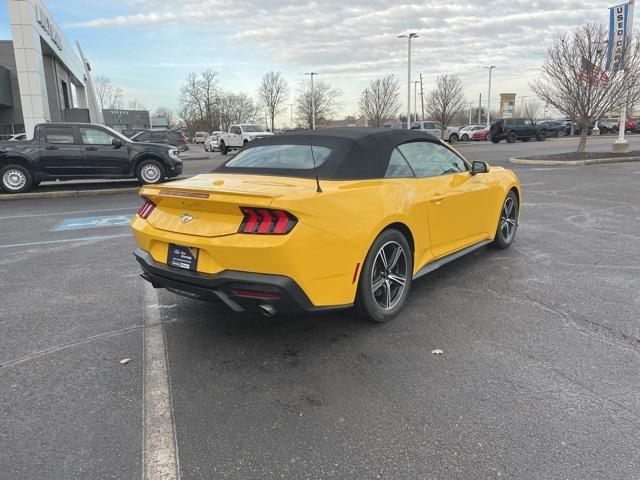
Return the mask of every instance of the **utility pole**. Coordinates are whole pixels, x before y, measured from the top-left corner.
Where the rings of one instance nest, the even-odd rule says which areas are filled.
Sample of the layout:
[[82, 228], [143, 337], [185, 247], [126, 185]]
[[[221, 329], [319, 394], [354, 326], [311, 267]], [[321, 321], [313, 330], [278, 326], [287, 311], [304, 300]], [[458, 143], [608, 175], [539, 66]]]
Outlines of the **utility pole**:
[[421, 96], [421, 107], [422, 112], [421, 119], [423, 122], [425, 118], [424, 109], [424, 101], [423, 82], [422, 75], [420, 72], [420, 76]]
[[471, 125], [472, 121], [472, 110], [473, 104], [471, 103], [469, 103], [469, 125]]
[[491, 111], [490, 113], [491, 105], [491, 88], [492, 74], [492, 70], [496, 68], [496, 66], [491, 65], [493, 66], [483, 68], [488, 69], [489, 73], [488, 97], [487, 102], [488, 102], [487, 121], [487, 127], [490, 127], [490, 121]]
[[481, 124], [482, 122], [481, 116], [482, 112], [481, 107], [482, 109], [482, 93], [480, 93], [479, 96], [478, 116], [478, 124]]
[[411, 114], [411, 97], [410, 93], [411, 87], [411, 42], [412, 38], [416, 38], [419, 36], [415, 33], [411, 32], [406, 35], [401, 35], [397, 38], [408, 38], [408, 80], [407, 87], [408, 85], [407, 96], [407, 129], [411, 129], [411, 124], [410, 120]]
[[313, 77], [318, 74], [315, 72], [308, 72], [310, 73], [305, 73], [305, 75], [309, 75], [311, 78], [311, 92], [312, 114], [312, 130], [315, 130], [316, 126], [315, 121], [315, 101], [314, 86], [314, 82]]

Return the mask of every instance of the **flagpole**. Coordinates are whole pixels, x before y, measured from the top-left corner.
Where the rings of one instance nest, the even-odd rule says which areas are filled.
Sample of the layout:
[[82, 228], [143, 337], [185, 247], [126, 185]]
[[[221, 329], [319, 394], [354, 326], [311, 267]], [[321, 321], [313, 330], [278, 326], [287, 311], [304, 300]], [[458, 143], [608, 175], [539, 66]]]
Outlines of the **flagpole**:
[[[614, 153], [626, 152], [630, 151], [630, 147], [625, 138], [626, 120], [626, 104], [628, 100], [628, 96], [621, 105], [619, 123], [618, 139], [614, 142], [613, 149]], [[634, 4], [636, 0], [628, 0], [628, 6], [627, 19], [628, 25], [626, 33], [625, 46], [625, 51], [633, 40], [632, 34], [633, 26]], [[621, 67], [624, 71], [624, 66]]]

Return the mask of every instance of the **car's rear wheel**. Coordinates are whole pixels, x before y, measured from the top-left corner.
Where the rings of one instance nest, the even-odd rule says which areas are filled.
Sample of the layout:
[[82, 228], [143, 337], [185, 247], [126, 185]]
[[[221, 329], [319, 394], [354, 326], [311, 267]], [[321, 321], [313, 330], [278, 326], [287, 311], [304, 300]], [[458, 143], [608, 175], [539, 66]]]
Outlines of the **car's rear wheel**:
[[545, 141], [547, 137], [546, 131], [539, 131], [536, 137], [538, 141]]
[[449, 138], [449, 142], [450, 144], [454, 144], [458, 143], [458, 135], [456, 134], [451, 134]]
[[166, 175], [164, 167], [157, 161], [149, 159], [150, 160], [143, 160], [138, 166], [136, 170], [136, 176], [140, 184], [144, 185], [147, 184], [156, 184], [162, 182]]
[[517, 196], [512, 189], [506, 197], [501, 210], [498, 224], [493, 244], [496, 248], [504, 249], [509, 248], [514, 241], [518, 226], [518, 217], [519, 205]]
[[515, 143], [517, 140], [517, 134], [514, 132], [510, 132], [507, 136], [506, 140], [507, 140], [508, 143]]
[[463, 134], [461, 138], [461, 141], [467, 141], [469, 140], [469, 136], [467, 134]]
[[8, 193], [21, 193], [29, 191], [33, 185], [33, 177], [28, 169], [19, 165], [7, 165], [0, 170], [1, 188]]
[[403, 307], [411, 287], [413, 271], [413, 259], [411, 250], [407, 240], [402, 233], [394, 229], [390, 229], [381, 233], [374, 242], [368, 253], [362, 268], [359, 281], [355, 307], [358, 314], [367, 320], [378, 323], [384, 323], [395, 317]]
[[219, 145], [220, 149], [220, 153], [223, 155], [226, 155], [227, 153], [227, 149], [225, 144], [222, 140]]
[[500, 142], [500, 139], [495, 137], [491, 135], [489, 135], [489, 137], [491, 141], [491, 142], [496, 144]]

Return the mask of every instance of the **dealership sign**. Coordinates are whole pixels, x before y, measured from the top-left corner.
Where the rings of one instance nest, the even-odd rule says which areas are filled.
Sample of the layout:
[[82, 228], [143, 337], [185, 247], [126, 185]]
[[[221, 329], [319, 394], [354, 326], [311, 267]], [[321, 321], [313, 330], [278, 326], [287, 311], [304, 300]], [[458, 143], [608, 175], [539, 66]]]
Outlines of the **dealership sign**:
[[610, 26], [608, 44], [607, 70], [624, 68], [624, 52], [631, 27], [632, 15], [633, 10], [629, 3], [626, 3], [610, 8]]
[[40, 3], [36, 3], [35, 8], [36, 18], [37, 22], [41, 25], [42, 29], [46, 32], [53, 44], [60, 50], [62, 50], [62, 44], [60, 34], [56, 26], [51, 19], [48, 13]]

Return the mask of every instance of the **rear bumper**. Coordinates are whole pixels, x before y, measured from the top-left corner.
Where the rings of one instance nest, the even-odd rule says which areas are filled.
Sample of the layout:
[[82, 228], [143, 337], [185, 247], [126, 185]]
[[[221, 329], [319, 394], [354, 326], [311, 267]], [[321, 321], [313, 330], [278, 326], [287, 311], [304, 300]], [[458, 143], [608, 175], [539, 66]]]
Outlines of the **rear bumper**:
[[155, 261], [149, 253], [141, 249], [135, 249], [134, 256], [141, 266], [143, 271], [142, 277], [156, 288], [165, 288], [175, 293], [192, 298], [210, 301], [222, 301], [233, 310], [238, 312], [247, 311], [257, 312], [260, 305], [269, 305], [278, 313], [294, 313], [328, 311], [349, 308], [353, 305], [344, 305], [315, 307], [299, 285], [291, 278], [284, 276], [226, 270], [216, 274], [209, 274], [177, 269]]

